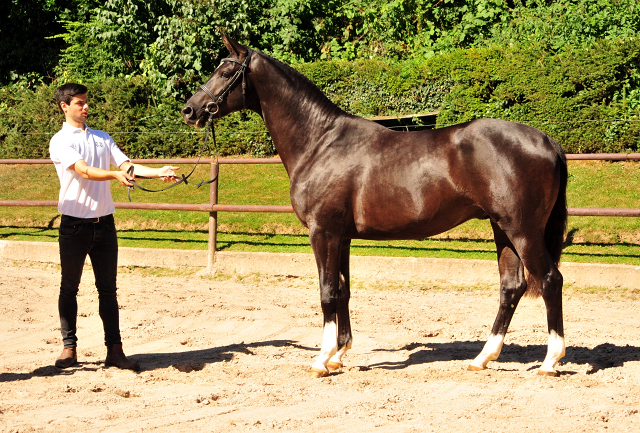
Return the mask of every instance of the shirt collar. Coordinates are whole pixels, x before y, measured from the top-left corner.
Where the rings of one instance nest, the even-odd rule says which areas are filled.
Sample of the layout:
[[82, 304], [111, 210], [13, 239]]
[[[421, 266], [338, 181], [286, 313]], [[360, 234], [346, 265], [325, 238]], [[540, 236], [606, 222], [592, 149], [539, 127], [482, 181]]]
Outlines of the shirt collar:
[[[84, 129], [80, 128], [77, 128], [71, 125], [66, 122], [63, 122], [62, 130], [67, 131], [73, 133], [82, 133]], [[89, 131], [90, 129], [85, 122], [84, 127], [85, 125], [85, 130]]]

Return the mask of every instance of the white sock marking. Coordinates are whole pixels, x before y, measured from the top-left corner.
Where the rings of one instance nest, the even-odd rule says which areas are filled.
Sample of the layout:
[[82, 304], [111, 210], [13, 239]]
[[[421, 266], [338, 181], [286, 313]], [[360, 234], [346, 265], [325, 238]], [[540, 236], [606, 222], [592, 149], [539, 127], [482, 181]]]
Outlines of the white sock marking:
[[337, 337], [337, 326], [336, 322], [329, 322], [324, 325], [323, 340], [321, 350], [319, 355], [315, 362], [313, 363], [312, 368], [319, 370], [328, 371], [326, 366], [330, 358], [336, 353], [338, 348]]
[[342, 364], [342, 358], [346, 353], [352, 346], [352, 342], [351, 340], [348, 344], [341, 348], [330, 358], [330, 362], [332, 362]]
[[546, 356], [540, 368], [541, 371], [546, 372], [551, 372], [555, 373], [555, 367], [557, 363], [561, 358], [565, 356], [565, 344], [564, 337], [560, 337], [554, 330], [549, 333], [548, 344], [548, 351]]
[[471, 365], [477, 367], [484, 369], [490, 360], [491, 361], [497, 359], [501, 351], [504, 341], [504, 336], [491, 334], [484, 347], [480, 354], [471, 362]]

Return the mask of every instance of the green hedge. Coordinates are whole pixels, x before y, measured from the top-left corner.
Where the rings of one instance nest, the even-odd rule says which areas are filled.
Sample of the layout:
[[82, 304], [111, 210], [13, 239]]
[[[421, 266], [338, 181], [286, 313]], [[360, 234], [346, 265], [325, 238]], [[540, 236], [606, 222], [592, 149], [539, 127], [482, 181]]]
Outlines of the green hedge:
[[511, 48], [475, 49], [460, 51], [433, 59], [429, 64], [436, 75], [449, 73], [456, 84], [442, 106], [438, 122], [442, 125], [486, 117], [495, 117], [529, 124], [545, 131], [557, 140], [568, 153], [624, 152], [638, 152], [640, 128], [640, 39], [601, 41], [586, 48], [569, 50], [553, 56], [537, 48]]
[[[180, 113], [185, 101], [162, 97], [148, 79], [139, 76], [128, 79], [103, 79], [83, 83], [89, 86], [90, 126], [110, 133], [128, 156], [138, 158], [184, 157], [198, 155], [204, 131], [186, 126]], [[452, 84], [448, 79], [428, 79], [426, 67], [408, 62], [393, 64], [378, 61], [350, 62], [345, 61], [295, 65], [306, 75], [316, 82], [331, 98], [348, 111], [365, 116], [424, 112], [438, 109]], [[0, 88], [0, 158], [48, 158], [48, 142], [52, 134], [59, 129], [64, 118], [56, 108], [53, 94], [58, 82], [48, 86], [42, 85], [33, 90], [11, 87]], [[246, 122], [241, 122], [239, 114], [235, 113], [215, 122], [219, 155], [239, 155], [270, 156], [276, 153], [261, 117], [251, 112]]]
[[[545, 131], [558, 140], [568, 153], [603, 152], [637, 152], [640, 133], [640, 41], [636, 39], [597, 42], [588, 47], [551, 54], [539, 48], [505, 47], [460, 50], [424, 61], [384, 62], [378, 60], [319, 62], [293, 65], [320, 87], [335, 102], [347, 111], [363, 116], [427, 112], [439, 108], [438, 125], [442, 126], [482, 117], [496, 117], [530, 124]], [[179, 113], [185, 101], [162, 97], [147, 78], [138, 76], [125, 79], [103, 79], [86, 83], [90, 89], [90, 126], [110, 132], [126, 153], [132, 157], [180, 157], [197, 155], [203, 133], [185, 125]], [[55, 83], [50, 86], [41, 85], [34, 90], [11, 87], [0, 88], [0, 158], [39, 158], [48, 156], [49, 133], [57, 131], [63, 119], [52, 101]], [[275, 152], [261, 119], [252, 114], [247, 122], [240, 122], [238, 114], [217, 121], [218, 149], [221, 155], [248, 154], [267, 157]]]
[[[162, 158], [194, 156], [198, 154], [203, 138], [203, 131], [187, 126], [179, 113], [185, 102], [158, 96], [159, 92], [143, 76], [129, 79], [106, 79], [85, 83], [89, 88], [89, 119], [87, 123], [92, 127], [109, 132], [126, 154], [134, 158]], [[64, 118], [55, 105], [54, 91], [59, 83], [55, 83], [50, 86], [41, 85], [34, 90], [8, 87], [0, 89], [0, 158], [48, 158], [48, 144], [52, 135], [59, 130]], [[272, 155], [274, 151], [261, 119], [254, 115], [250, 121], [239, 125], [238, 116], [232, 115], [218, 122], [218, 144], [223, 155], [248, 153], [258, 155]]]

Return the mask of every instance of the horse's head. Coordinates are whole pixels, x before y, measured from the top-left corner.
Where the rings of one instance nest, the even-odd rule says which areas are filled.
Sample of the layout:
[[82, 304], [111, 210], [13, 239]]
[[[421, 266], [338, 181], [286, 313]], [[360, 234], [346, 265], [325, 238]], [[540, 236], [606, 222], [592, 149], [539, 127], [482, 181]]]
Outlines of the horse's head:
[[191, 126], [204, 127], [209, 117], [220, 118], [232, 112], [244, 109], [252, 109], [257, 111], [252, 97], [249, 92], [249, 80], [250, 64], [253, 51], [223, 34], [221, 39], [231, 54], [224, 59], [205, 84], [201, 86], [187, 102], [182, 111], [182, 115], [186, 123]]

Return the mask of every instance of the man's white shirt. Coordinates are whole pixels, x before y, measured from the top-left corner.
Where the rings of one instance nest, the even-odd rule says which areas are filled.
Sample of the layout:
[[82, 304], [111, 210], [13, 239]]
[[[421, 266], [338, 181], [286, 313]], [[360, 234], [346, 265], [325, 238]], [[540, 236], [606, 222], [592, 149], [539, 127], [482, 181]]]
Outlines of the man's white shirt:
[[90, 167], [95, 167], [105, 170], [110, 170], [110, 165], [119, 166], [129, 160], [119, 148], [111, 137], [105, 132], [92, 129], [85, 125], [85, 129], [76, 128], [64, 122], [61, 130], [52, 137], [49, 148], [50, 156], [55, 166], [60, 182], [61, 187], [59, 197], [58, 210], [62, 214], [80, 218], [91, 218], [104, 216], [113, 213], [115, 209], [110, 190], [110, 181], [94, 181], [85, 179], [69, 167], [81, 159]]

